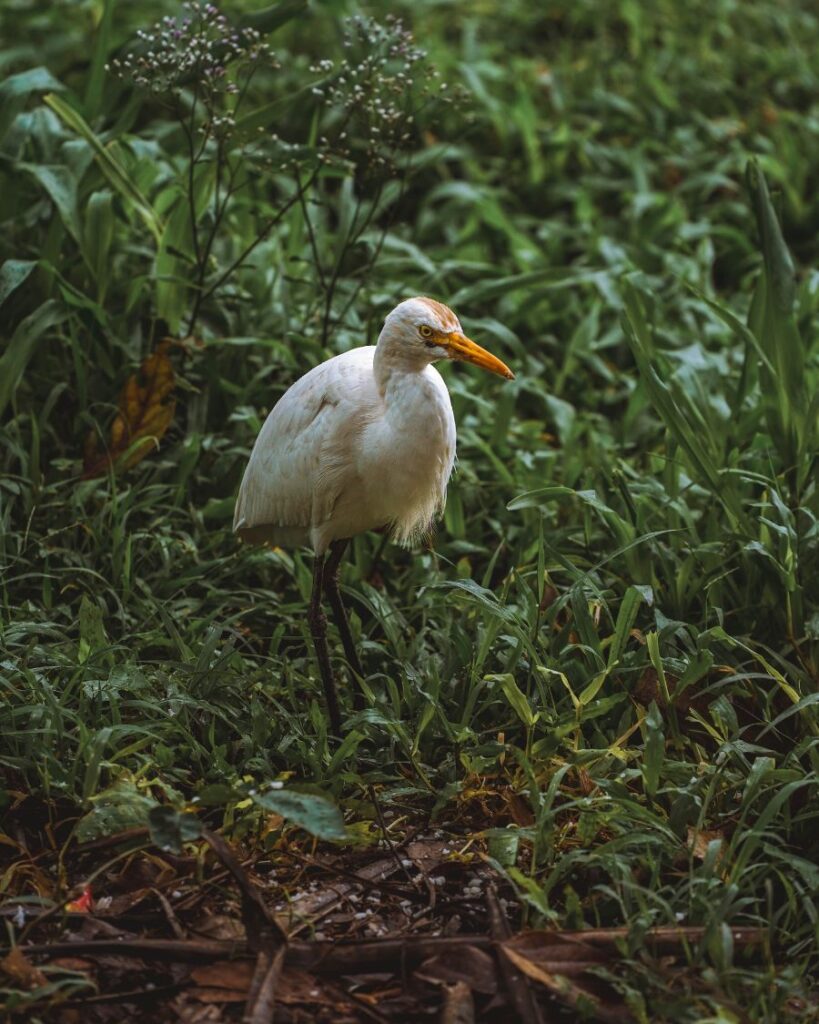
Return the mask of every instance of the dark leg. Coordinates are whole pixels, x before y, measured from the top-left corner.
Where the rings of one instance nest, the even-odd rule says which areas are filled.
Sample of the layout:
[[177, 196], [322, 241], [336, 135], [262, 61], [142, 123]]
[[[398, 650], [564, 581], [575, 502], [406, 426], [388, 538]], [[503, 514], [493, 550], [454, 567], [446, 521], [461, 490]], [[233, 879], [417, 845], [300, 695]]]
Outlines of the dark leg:
[[308, 619], [324, 688], [332, 734], [338, 737], [342, 732], [341, 719], [336, 688], [329, 653], [326, 635], [326, 619], [321, 606], [325, 558], [323, 554], [314, 557], [313, 585]]
[[[339, 587], [339, 565], [348, 544], [348, 540], [337, 540], [332, 543], [324, 568], [324, 586], [332, 608], [340, 633], [348, 664], [356, 676], [364, 677], [363, 669], [352, 636], [345, 608], [343, 604]], [[356, 710], [363, 710], [363, 696], [356, 678], [353, 690], [353, 703]]]

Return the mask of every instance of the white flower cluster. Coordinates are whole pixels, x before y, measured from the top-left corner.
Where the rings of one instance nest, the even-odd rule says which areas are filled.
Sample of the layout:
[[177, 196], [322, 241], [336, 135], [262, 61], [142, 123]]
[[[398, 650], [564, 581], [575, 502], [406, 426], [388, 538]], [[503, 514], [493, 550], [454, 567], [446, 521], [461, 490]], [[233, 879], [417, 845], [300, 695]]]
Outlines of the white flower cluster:
[[[312, 90], [313, 95], [325, 101], [330, 112], [335, 115], [335, 131], [327, 131], [335, 139], [335, 154], [352, 160], [370, 174], [391, 170], [399, 151], [407, 148], [414, 136], [418, 112], [432, 99], [438, 72], [428, 64], [426, 52], [415, 46], [412, 35], [398, 18], [389, 15], [383, 24], [361, 16], [347, 20], [343, 44], [347, 55], [339, 62], [323, 59], [315, 63], [310, 70], [325, 77]], [[437, 86], [437, 94], [444, 92], [444, 86]]]
[[217, 94], [237, 94], [240, 90], [242, 77], [252, 72], [255, 65], [264, 58], [276, 67], [268, 45], [257, 30], [250, 28], [234, 29], [214, 4], [192, 1], [182, 4], [186, 14], [180, 18], [166, 16], [150, 29], [136, 32], [140, 45], [137, 52], [112, 61], [107, 69], [122, 78], [129, 78], [136, 84], [157, 93], [167, 93], [194, 81], [203, 88], [205, 99], [213, 101]]

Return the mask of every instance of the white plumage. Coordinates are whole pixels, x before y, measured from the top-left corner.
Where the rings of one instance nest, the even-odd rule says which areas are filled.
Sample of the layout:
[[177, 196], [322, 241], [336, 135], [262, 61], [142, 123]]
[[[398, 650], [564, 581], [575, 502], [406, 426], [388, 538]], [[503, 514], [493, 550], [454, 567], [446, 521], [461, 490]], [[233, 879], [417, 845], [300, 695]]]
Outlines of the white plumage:
[[455, 456], [456, 429], [450, 399], [444, 381], [431, 363], [438, 358], [465, 358], [510, 377], [512, 373], [498, 360], [463, 337], [458, 320], [450, 310], [432, 300], [417, 298], [403, 302], [388, 316], [376, 346], [361, 347], [335, 357], [310, 370], [285, 393], [269, 415], [257, 438], [239, 491], [233, 528], [245, 539], [281, 545], [309, 544], [322, 555], [331, 543], [370, 529], [389, 527], [395, 540], [405, 544], [428, 528], [443, 506]]
[[[322, 608], [322, 595], [329, 597], [339, 628], [345, 654], [356, 679], [364, 675], [341, 597], [338, 578], [339, 565], [349, 538], [368, 529], [388, 527], [395, 539], [404, 544], [427, 529], [443, 507], [455, 456], [456, 429], [448, 390], [432, 363], [441, 358], [462, 359], [509, 378], [514, 375], [501, 361], [464, 336], [456, 316], [445, 306], [429, 298], [413, 298], [400, 303], [387, 317], [376, 346], [357, 348], [320, 364], [291, 386], [269, 414], [255, 443], [239, 490], [233, 528], [243, 539], [282, 545], [311, 544], [315, 552], [312, 594], [308, 619], [321, 673], [333, 734], [341, 735], [342, 723]], [[355, 708], [362, 708], [362, 693], [354, 692]]]

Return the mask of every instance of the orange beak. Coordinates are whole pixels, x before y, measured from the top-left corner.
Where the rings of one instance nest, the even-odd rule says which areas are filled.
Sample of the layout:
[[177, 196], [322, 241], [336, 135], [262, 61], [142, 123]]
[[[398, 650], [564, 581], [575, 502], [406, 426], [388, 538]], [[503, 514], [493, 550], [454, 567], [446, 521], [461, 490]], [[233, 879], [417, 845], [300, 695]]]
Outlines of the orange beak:
[[445, 335], [440, 343], [448, 350], [450, 358], [468, 362], [510, 380], [514, 379], [514, 374], [501, 360], [462, 334], [454, 331]]

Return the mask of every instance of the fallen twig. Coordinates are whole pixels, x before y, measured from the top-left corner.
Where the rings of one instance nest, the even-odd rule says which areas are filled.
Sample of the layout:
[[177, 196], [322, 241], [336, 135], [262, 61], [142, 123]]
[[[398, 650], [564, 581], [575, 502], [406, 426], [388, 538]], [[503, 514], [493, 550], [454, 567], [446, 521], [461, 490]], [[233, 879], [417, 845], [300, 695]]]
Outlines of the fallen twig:
[[[289, 942], [284, 963], [320, 974], [351, 974], [416, 966], [424, 960], [469, 945], [486, 950], [491, 948], [493, 941], [489, 936], [467, 934], [444, 937], [408, 936], [401, 938], [346, 942]], [[114, 953], [122, 956], [183, 962], [212, 961], [252, 957], [248, 944], [241, 941], [146, 939], [95, 939], [66, 942], [27, 944], [21, 948], [26, 955], [56, 957], [77, 954], [102, 955]], [[654, 928], [643, 937], [646, 946], [660, 952], [678, 950], [686, 942], [696, 942], [704, 937], [706, 929], [701, 926]], [[610, 946], [629, 935], [627, 927], [573, 931], [547, 931], [542, 934], [556, 940], [577, 941], [600, 947]], [[761, 944], [769, 932], [764, 927], [732, 928], [735, 945]], [[0, 956], [6, 955], [10, 948], [0, 948]]]
[[249, 947], [257, 954], [256, 966], [245, 1006], [243, 1024], [269, 1024], [273, 1021], [276, 987], [286, 953], [288, 938], [231, 849], [221, 836], [205, 830], [203, 836], [235, 880], [242, 894], [242, 915]]
[[512, 934], [511, 929], [498, 900], [496, 888], [491, 882], [487, 889], [486, 897], [492, 941], [499, 967], [513, 1008], [519, 1020], [525, 1024], [543, 1024], [543, 1017], [526, 975], [519, 968], [507, 954], [503, 944]]
[[237, 883], [242, 896], [242, 915], [247, 934], [249, 946], [256, 952], [287, 942], [288, 937], [266, 905], [258, 890], [250, 880], [245, 870], [231, 849], [222, 837], [207, 830], [203, 830], [203, 836]]
[[273, 1021], [276, 989], [287, 949], [286, 944], [281, 944], [273, 954], [263, 951], [259, 953], [247, 998], [243, 1018], [243, 1024], [268, 1024]]
[[183, 941], [186, 937], [186, 932], [178, 919], [170, 902], [161, 890], [153, 887], [152, 891], [157, 898], [161, 905], [166, 919], [177, 939]]
[[[26, 955], [57, 957], [80, 954], [99, 955], [115, 954], [119, 956], [180, 962], [215, 961], [250, 955], [247, 944], [243, 942], [209, 941], [203, 940], [138, 939], [100, 939], [34, 944], [28, 944], [21, 947]], [[0, 956], [10, 951], [6, 948], [0, 951]]]

